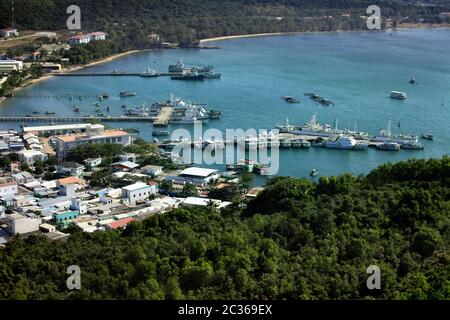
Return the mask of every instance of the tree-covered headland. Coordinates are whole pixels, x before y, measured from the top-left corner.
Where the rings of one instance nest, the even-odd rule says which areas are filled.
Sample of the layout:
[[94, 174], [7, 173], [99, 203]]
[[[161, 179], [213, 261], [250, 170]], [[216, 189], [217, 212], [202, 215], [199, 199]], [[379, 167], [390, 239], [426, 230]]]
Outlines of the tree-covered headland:
[[[271, 180], [257, 198], [243, 207], [239, 200], [220, 212], [212, 205], [202, 209], [182, 208], [129, 225], [125, 230], [88, 234], [73, 230], [73, 234], [66, 242], [54, 242], [36, 235], [25, 239], [17, 238], [0, 251], [0, 298], [5, 299], [284, 299], [450, 299], [450, 258], [449, 254], [450, 226], [450, 158], [430, 160], [411, 160], [394, 164], [385, 164], [364, 177], [356, 177], [346, 174], [335, 177], [323, 177], [317, 184], [305, 179], [278, 177]], [[82, 269], [82, 289], [70, 292], [66, 288], [66, 267], [77, 264]], [[369, 291], [366, 286], [367, 268], [375, 264], [381, 269], [381, 291]]]

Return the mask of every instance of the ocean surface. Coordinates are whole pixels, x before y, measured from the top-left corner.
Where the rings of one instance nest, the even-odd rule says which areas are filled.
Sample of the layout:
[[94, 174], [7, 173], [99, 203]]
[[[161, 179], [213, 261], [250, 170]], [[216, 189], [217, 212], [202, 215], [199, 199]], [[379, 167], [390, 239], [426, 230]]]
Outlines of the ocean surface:
[[[304, 150], [288, 149], [280, 150], [280, 174], [307, 178], [312, 168], [320, 169], [320, 175], [335, 175], [348, 172], [358, 175], [367, 173], [380, 164], [414, 158], [442, 157], [450, 151], [450, 30], [436, 29], [432, 30], [414, 30], [383, 32], [318, 33], [238, 39], [209, 43], [222, 47], [218, 50], [179, 49], [145, 52], [127, 56], [119, 60], [83, 70], [82, 72], [110, 72], [115, 69], [130, 72], [141, 72], [148, 68], [166, 72], [168, 65], [181, 59], [188, 65], [214, 65], [223, 78], [197, 82], [172, 81], [169, 77], [150, 78], [130, 77], [79, 77], [54, 78], [24, 89], [17, 94], [29, 98], [13, 98], [0, 104], [0, 116], [27, 115], [34, 111], [54, 111], [58, 115], [78, 115], [71, 110], [74, 103], [81, 108], [81, 115], [95, 113], [95, 96], [106, 91], [112, 96], [102, 103], [101, 109], [106, 113], [106, 107], [110, 106], [112, 114], [123, 114], [121, 105], [134, 106], [168, 100], [171, 93], [185, 100], [208, 104], [209, 108], [220, 109], [223, 114], [221, 120], [209, 122], [204, 128], [231, 129], [272, 129], [279, 123], [302, 124], [309, 121], [315, 113], [319, 122], [334, 125], [337, 118], [339, 128], [349, 128], [376, 134], [380, 128], [386, 128], [388, 121], [392, 119], [392, 131], [420, 135], [425, 132], [434, 134], [436, 141], [422, 141], [425, 150], [415, 151], [385, 152], [372, 149], [365, 151], [350, 151], [313, 148]], [[152, 125], [145, 123], [107, 123], [110, 127], [138, 128], [142, 138], [151, 141]], [[335, 106], [324, 107], [314, 103], [304, 96], [303, 92], [313, 92], [334, 102]], [[391, 90], [407, 91], [408, 101], [398, 101], [388, 98]], [[56, 97], [69, 94], [91, 96], [78, 102]], [[279, 97], [290, 95], [300, 98], [301, 104], [287, 104]], [[117, 95], [123, 90], [137, 91], [136, 97], [121, 98]], [[19, 128], [19, 123], [0, 123], [0, 129]], [[171, 125], [168, 130], [183, 127], [189, 128], [189, 125]], [[417, 86], [408, 82], [413, 76], [418, 82]]]

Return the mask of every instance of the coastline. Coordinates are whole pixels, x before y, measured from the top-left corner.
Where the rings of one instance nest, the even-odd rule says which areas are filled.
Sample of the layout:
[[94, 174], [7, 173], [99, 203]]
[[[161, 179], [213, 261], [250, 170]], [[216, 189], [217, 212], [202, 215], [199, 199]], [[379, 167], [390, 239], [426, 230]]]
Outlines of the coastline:
[[[226, 36], [207, 38], [199, 40], [200, 45], [201, 44], [212, 42], [229, 40], [247, 38], [275, 36], [289, 35], [306, 34], [332, 32], [360, 32], [366, 30], [337, 30], [333, 31], [302, 31], [282, 32], [268, 33], [246, 34]], [[126, 56], [142, 52], [150, 51], [153, 49], [144, 49], [142, 50], [132, 50], [107, 57], [103, 59], [91, 62], [85, 65], [73, 66], [63, 70], [62, 72], [67, 73], [73, 72], [96, 66], [122, 58]], [[441, 29], [450, 29], [450, 24], [430, 24], [411, 23], [398, 26], [395, 30], [401, 31], [410, 30]], [[18, 92], [24, 88], [28, 87], [53, 78], [53, 74], [47, 74], [39, 78], [28, 81], [19, 87], [13, 89], [13, 94]], [[0, 97], [0, 104], [9, 98], [6, 97]], [[392, 29], [388, 28], [389, 29], [378, 30], [385, 32]]]
[[[369, 30], [365, 30], [345, 30], [323, 31], [303, 31], [285, 32], [267, 33], [247, 34], [207, 38], [199, 40], [200, 44], [218, 41], [222, 41], [229, 40], [245, 38], [261, 37], [272, 36], [289, 35], [304, 34], [321, 33], [348, 32], [352, 32], [371, 31]], [[430, 24], [411, 23], [407, 24], [403, 24], [394, 29], [400, 31], [411, 30], [415, 30], [438, 29], [450, 29], [450, 24]], [[391, 28], [380, 30], [376, 30], [386, 32], [390, 30], [395, 30]]]
[[[103, 59], [91, 62], [85, 65], [73, 66], [63, 70], [64, 73], [77, 71], [99, 65], [119, 59], [123, 57], [141, 52], [148, 51], [146, 50], [133, 50], [109, 56]], [[53, 78], [53, 74], [47, 74], [39, 78], [30, 80], [25, 82], [20, 86], [13, 89], [12, 92], [14, 94], [25, 88], [42, 82]], [[9, 97], [0, 97], [0, 103], [6, 101]]]
[[266, 33], [250, 34], [236, 35], [228, 36], [214, 37], [210, 38], [202, 39], [198, 42], [201, 44], [210, 42], [228, 40], [244, 38], [261, 37], [267, 36], [288, 35], [298, 34], [309, 33], [307, 32], [277, 32], [275, 33]]

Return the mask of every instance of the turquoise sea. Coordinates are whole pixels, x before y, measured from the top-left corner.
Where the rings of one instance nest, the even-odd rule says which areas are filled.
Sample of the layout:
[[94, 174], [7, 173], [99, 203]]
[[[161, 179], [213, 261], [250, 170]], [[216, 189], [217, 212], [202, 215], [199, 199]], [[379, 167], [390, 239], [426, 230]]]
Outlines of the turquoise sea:
[[[349, 151], [314, 148], [307, 150], [281, 150], [279, 175], [308, 176], [311, 168], [318, 168], [321, 175], [334, 175], [346, 172], [362, 174], [385, 162], [394, 162], [410, 158], [442, 157], [450, 151], [450, 29], [393, 31], [392, 36], [385, 32], [318, 33], [238, 39], [209, 43], [220, 46], [221, 50], [204, 50], [188, 49], [152, 51], [131, 55], [115, 61], [87, 69], [81, 72], [109, 72], [113, 70], [141, 72], [148, 67], [165, 72], [168, 65], [181, 59], [188, 65], [214, 65], [223, 78], [197, 82], [172, 81], [168, 78], [111, 77], [55, 78], [24, 89], [18, 94], [29, 96], [76, 94], [95, 96], [103, 92], [111, 93], [111, 98], [102, 102], [101, 110], [111, 105], [111, 114], [122, 114], [121, 105], [135, 106], [167, 100], [171, 92], [183, 99], [206, 104], [223, 112], [222, 120], [210, 122], [204, 128], [241, 128], [270, 129], [289, 118], [290, 124], [304, 124], [316, 113], [319, 122], [333, 124], [338, 118], [339, 128], [354, 128], [374, 134], [391, 119], [393, 132], [403, 132], [419, 135], [427, 131], [435, 136], [436, 141], [422, 141], [425, 147], [422, 151], [383, 152], [375, 150]], [[77, 102], [82, 114], [94, 113], [95, 97], [73, 102], [67, 99], [47, 98], [14, 98], [0, 104], [0, 116], [25, 115], [37, 110], [54, 112], [58, 115], [73, 115], [72, 104]], [[110, 127], [139, 128], [143, 139], [151, 140], [152, 125], [143, 123], [109, 123]], [[303, 96], [303, 92], [313, 92], [333, 101], [335, 106], [325, 107], [317, 105]], [[391, 90], [406, 91], [409, 98], [405, 101], [390, 100], [389, 94]], [[290, 105], [280, 99], [285, 95], [292, 95], [302, 100], [300, 104]], [[137, 91], [137, 97], [119, 98], [118, 93], [123, 90]], [[19, 128], [20, 124], [0, 123], [0, 128]], [[408, 82], [412, 76], [420, 83], [414, 86]], [[170, 125], [169, 130], [179, 127]]]

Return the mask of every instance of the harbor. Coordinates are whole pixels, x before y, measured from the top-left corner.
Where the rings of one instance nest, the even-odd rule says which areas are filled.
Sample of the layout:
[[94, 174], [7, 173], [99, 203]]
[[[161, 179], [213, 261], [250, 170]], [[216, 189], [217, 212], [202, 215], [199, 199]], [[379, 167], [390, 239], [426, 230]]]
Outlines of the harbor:
[[[365, 150], [368, 148], [374, 148], [380, 150], [384, 150], [380, 147], [387, 143], [383, 141], [376, 141], [368, 139], [360, 139], [353, 145], [349, 146], [344, 144], [342, 146], [333, 146], [326, 143], [332, 141], [336, 138], [322, 136], [322, 137], [307, 135], [300, 135], [288, 133], [278, 133], [280, 134], [266, 135], [256, 137], [252, 136], [240, 137], [236, 137], [226, 140], [211, 140], [195, 139], [173, 140], [167, 139], [160, 142], [158, 139], [155, 139], [160, 148], [167, 150], [173, 149], [177, 146], [190, 146], [196, 149], [203, 149], [210, 148], [214, 150], [223, 149], [228, 146], [238, 146], [246, 150], [260, 150], [276, 148], [281, 149], [300, 149], [321, 148], [340, 149], [349, 151], [352, 150]], [[412, 148], [400, 148], [392, 151], [397, 151], [401, 149], [414, 149]], [[356, 145], [363, 147], [353, 147]], [[419, 151], [421, 148], [417, 148]]]
[[[223, 113], [219, 120], [205, 121], [204, 130], [213, 128], [225, 133], [227, 129], [274, 129], [278, 123], [284, 125], [287, 117], [292, 127], [302, 127], [316, 112], [319, 123], [332, 125], [330, 129], [335, 129], [334, 120], [339, 119], [338, 129], [348, 128], [352, 131], [364, 131], [374, 138], [381, 127], [387, 130], [387, 121], [392, 118], [392, 136], [403, 134], [418, 136], [423, 150], [398, 148], [393, 144], [385, 145], [394, 151], [377, 149], [385, 142], [354, 138], [359, 142], [368, 145], [367, 150], [349, 150], [324, 147], [323, 142], [334, 138], [325, 134], [322, 142], [315, 142], [316, 137], [296, 132], [280, 133], [280, 140], [285, 137], [292, 139], [280, 145], [280, 175], [309, 177], [312, 168], [318, 169], [321, 176], [349, 172], [357, 175], [367, 173], [373, 168], [387, 162], [396, 162], [413, 158], [439, 157], [448, 152], [448, 89], [445, 85], [449, 80], [443, 73], [431, 78], [413, 56], [404, 64], [386, 65], [385, 60], [373, 54], [374, 46], [359, 47], [358, 34], [340, 34], [339, 40], [354, 48], [345, 62], [345, 75], [335, 65], [335, 60], [330, 56], [323, 57], [324, 61], [318, 59], [325, 46], [329, 46], [333, 56], [341, 54], [342, 48], [333, 45], [337, 35], [328, 34], [292, 37], [301, 40], [311, 40], [307, 46], [305, 41], [292, 42], [289, 37], [284, 39], [293, 45], [290, 51], [276, 45], [279, 38], [245, 39], [249, 46], [240, 47], [244, 40], [224, 42], [221, 50], [195, 51], [185, 49], [138, 53], [123, 59], [73, 73], [98, 73], [109, 74], [114, 70], [130, 72], [136, 75], [128, 77], [112, 76], [54, 77], [16, 93], [17, 97], [2, 102], [0, 110], [0, 126], [5, 129], [20, 129], [20, 124], [38, 125], [51, 123], [102, 122], [113, 128], [134, 128], [139, 130], [139, 137], [147, 141], [153, 141], [152, 131], [162, 129], [170, 133], [179, 128], [192, 130], [193, 124], [183, 124], [176, 111], [166, 127], [156, 128], [152, 125], [160, 111], [152, 109], [152, 102], [168, 100], [171, 91], [184, 100], [207, 104], [210, 109], [218, 109]], [[223, 73], [221, 80], [189, 81], [171, 81], [169, 75], [153, 80], [138, 76], [149, 68], [161, 72], [168, 72], [168, 66], [182, 59], [188, 67], [216, 65], [216, 71]], [[395, 47], [389, 44], [389, 57], [398, 54], [398, 48], [407, 45], [407, 40], [399, 33]], [[335, 104], [327, 107], [303, 94], [312, 93]], [[408, 94], [406, 100], [390, 99], [389, 94], [394, 90]], [[272, 59], [282, 54], [290, 63], [271, 64]], [[378, 75], [380, 64], [393, 76], [387, 79]], [[136, 92], [136, 96], [119, 98], [119, 93], [125, 90]], [[110, 98], [103, 101], [96, 100], [101, 92], [109, 92]], [[25, 117], [36, 111], [42, 114], [13, 121], [9, 118]], [[346, 76], [359, 81], [340, 84]], [[305, 50], [307, 60], [299, 59], [298, 52]], [[412, 85], [408, 82], [413, 76], [421, 85]], [[362, 71], [361, 62], [373, 61]], [[439, 37], [443, 31], [427, 31]], [[173, 136], [156, 136], [162, 141]], [[302, 139], [312, 144], [308, 149]], [[99, 113], [93, 103], [99, 102]], [[46, 117], [45, 111], [56, 113]], [[384, 39], [382, 34], [373, 37]]]

